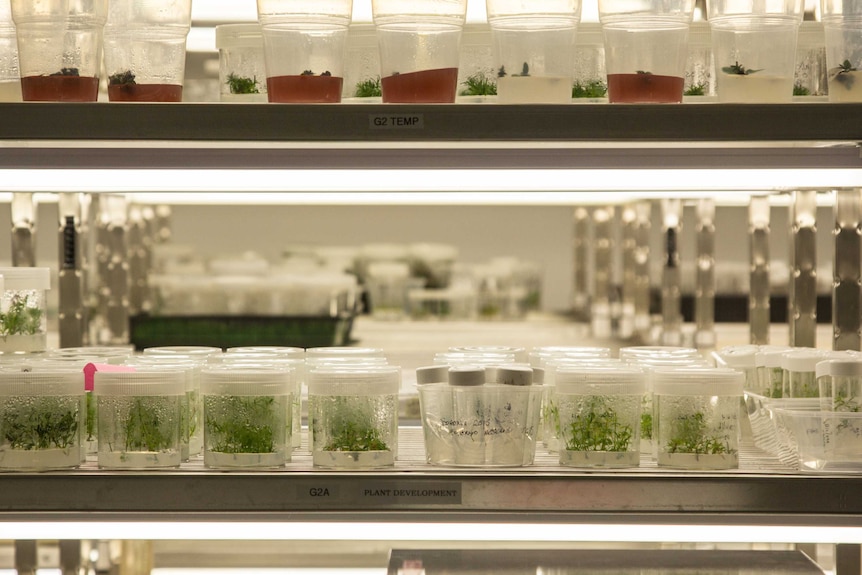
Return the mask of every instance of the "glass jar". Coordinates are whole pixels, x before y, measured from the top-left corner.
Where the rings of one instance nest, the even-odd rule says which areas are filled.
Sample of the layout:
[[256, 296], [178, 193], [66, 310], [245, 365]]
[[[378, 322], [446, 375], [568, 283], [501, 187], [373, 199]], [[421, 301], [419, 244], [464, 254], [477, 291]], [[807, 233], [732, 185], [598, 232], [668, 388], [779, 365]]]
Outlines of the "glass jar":
[[228, 24], [216, 26], [216, 46], [219, 51], [219, 72], [220, 98], [221, 102], [247, 103], [267, 102], [266, 70], [263, 37], [260, 25], [256, 23]]
[[862, 28], [862, 3], [838, 0], [821, 0], [821, 17], [825, 32], [827, 76], [829, 98], [831, 102], [862, 102]]
[[98, 423], [98, 463], [100, 467], [114, 469], [178, 468], [182, 459], [181, 445], [182, 403], [188, 386], [183, 371], [161, 370], [155, 371], [117, 372], [97, 371], [94, 376], [94, 392], [97, 399]]
[[19, 353], [42, 352], [47, 348], [47, 292], [50, 288], [50, 276], [48, 268], [12, 267], [14, 268], [0, 268], [0, 275], [3, 279], [0, 300], [0, 353]]
[[556, 397], [560, 431], [559, 460], [561, 465], [576, 467], [598, 467], [602, 468], [637, 467], [640, 462], [640, 447], [641, 407], [645, 386], [643, 372], [636, 367], [563, 367], [557, 370], [555, 375]]
[[744, 376], [739, 372], [728, 369], [679, 368], [675, 369], [658, 369], [653, 372], [655, 430], [658, 466], [688, 469], [729, 469], [738, 467], [738, 420], [743, 389]]
[[308, 370], [307, 378], [309, 399], [309, 424], [311, 431], [313, 466], [338, 469], [370, 469], [393, 466], [397, 452], [398, 430], [398, 396], [402, 370], [396, 366], [340, 367], [322, 366]]
[[233, 366], [229, 364], [220, 368], [209, 367], [201, 371], [201, 390], [204, 406], [204, 465], [209, 468], [264, 468], [281, 467], [291, 459], [291, 422], [289, 421], [294, 383], [294, 370], [287, 367], [269, 368], [265, 366]]
[[0, 469], [11, 470], [46, 470], [78, 467], [82, 459], [80, 437], [84, 389], [82, 372], [46, 370], [29, 372], [15, 371], [0, 371]]

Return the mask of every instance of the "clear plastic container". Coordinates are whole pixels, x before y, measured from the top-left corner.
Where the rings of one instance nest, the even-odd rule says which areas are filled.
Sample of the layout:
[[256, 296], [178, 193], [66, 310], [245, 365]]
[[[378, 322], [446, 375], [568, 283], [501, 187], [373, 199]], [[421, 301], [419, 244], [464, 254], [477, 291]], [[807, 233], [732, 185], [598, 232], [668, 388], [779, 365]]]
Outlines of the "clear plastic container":
[[267, 102], [266, 70], [263, 35], [259, 24], [255, 23], [229, 24], [216, 26], [216, 46], [219, 51], [219, 68], [220, 102], [244, 103]]
[[605, 42], [605, 59], [607, 74], [609, 101], [627, 103], [677, 103], [682, 101], [688, 45], [689, 27], [693, 16], [694, 0], [649, 1], [636, 3], [599, 0], [599, 9]]
[[309, 370], [307, 377], [309, 401], [309, 425], [312, 437], [311, 448], [314, 466], [335, 469], [370, 469], [390, 467], [394, 465], [397, 452], [398, 433], [398, 396], [402, 371], [397, 366], [370, 366], [352, 368], [320, 367]]
[[454, 264], [458, 256], [458, 249], [452, 245], [425, 243], [418, 243], [408, 246], [408, 254], [411, 276], [424, 279], [425, 287], [429, 289], [440, 289], [449, 287]]
[[372, 11], [378, 39], [381, 65], [381, 85], [383, 102], [408, 103], [453, 103], [457, 94], [460, 39], [466, 16], [467, 0], [372, 0]]
[[759, 393], [765, 397], [774, 398], [780, 398], [785, 397], [784, 382], [784, 374], [782, 366], [783, 355], [793, 348], [778, 346], [761, 346], [755, 355]]
[[799, 349], [786, 352], [781, 358], [781, 365], [783, 372], [783, 396], [790, 398], [819, 398], [819, 390], [816, 378], [816, 367], [818, 363], [829, 359], [829, 354], [823, 351], [814, 349]]
[[758, 381], [755, 357], [759, 346], [753, 345], [727, 346], [714, 353], [718, 367], [725, 367], [737, 370], [743, 373], [745, 377], [745, 381], [744, 390], [749, 391], [760, 392], [760, 387]]
[[321, 358], [355, 358], [368, 357], [385, 358], [384, 351], [379, 348], [357, 347], [335, 346], [328, 346], [324, 347], [314, 347], [306, 349], [306, 359]]
[[645, 389], [644, 374], [640, 369], [628, 367], [562, 367], [555, 371], [555, 390], [560, 430], [559, 460], [561, 465], [576, 467], [598, 467], [602, 468], [637, 467], [640, 462], [640, 441], [639, 437], [642, 399]]
[[98, 463], [101, 468], [120, 469], [174, 468], [181, 464], [182, 422], [182, 408], [187, 389], [187, 382], [183, 371], [160, 370], [156, 371], [116, 372], [96, 372], [94, 392], [97, 399], [98, 421]]
[[201, 371], [201, 390], [204, 406], [204, 465], [209, 468], [266, 468], [281, 467], [291, 459], [291, 436], [290, 408], [294, 387], [294, 372], [291, 368], [241, 367], [228, 365], [221, 368], [207, 368]]
[[830, 359], [818, 363], [815, 368], [815, 373], [820, 399], [819, 404], [822, 411], [834, 411], [858, 413], [862, 411], [862, 359], [854, 358]]
[[717, 81], [718, 99], [723, 102], [769, 103], [792, 101], [798, 29], [802, 21], [804, 3], [800, 0], [778, 0], [767, 2], [755, 2], [751, 0], [712, 0], [709, 7], [709, 16]]
[[20, 102], [22, 98], [18, 56], [17, 35], [11, 12], [10, 0], [0, 0], [0, 102]]
[[258, 16], [263, 31], [267, 76], [267, 89], [270, 102], [297, 103], [337, 103], [341, 101], [349, 24], [352, 16], [352, 0], [330, 0], [326, 2], [311, 0], [257, 0]]
[[205, 346], [157, 346], [147, 348], [143, 350], [143, 355], [162, 355], [166, 356], [175, 355], [185, 355], [200, 358], [201, 361], [204, 361], [211, 356], [222, 354], [222, 349], [217, 347]]
[[81, 0], [71, 3], [66, 0], [11, 0], [12, 14], [17, 31], [22, 97], [26, 101], [94, 102], [98, 99], [99, 77], [102, 62], [103, 30], [107, 18], [108, 0]]
[[17, 353], [44, 352], [47, 347], [47, 292], [50, 288], [50, 276], [48, 268], [14, 267], [16, 268], [0, 268], [2, 296], [0, 296], [0, 353]]
[[82, 372], [65, 371], [0, 371], [0, 470], [46, 470], [78, 467], [82, 459], [80, 437], [84, 390]]
[[105, 66], [108, 76], [108, 95], [110, 101], [179, 102], [182, 98], [186, 53], [186, 39], [191, 25], [191, 0], [111, 0], [104, 32], [104, 54]]
[[689, 469], [729, 469], [738, 467], [738, 439], [740, 402], [742, 398], [744, 377], [741, 373], [728, 369], [679, 368], [675, 369], [657, 369], [653, 373], [654, 409], [657, 461], [659, 466]]
[[416, 320], [466, 321], [474, 319], [476, 314], [476, 294], [474, 290], [457, 288], [447, 289], [410, 289], [407, 295], [407, 305], [410, 318]]
[[369, 264], [366, 281], [372, 317], [377, 319], [390, 320], [398, 320], [404, 317], [407, 307], [407, 297], [409, 282], [409, 267], [407, 263], [393, 262], [378, 262]]
[[571, 102], [574, 64], [575, 33], [580, 20], [581, 0], [538, 0], [528, 3], [518, 0], [486, 0], [488, 22], [491, 28], [494, 47], [498, 102], [502, 104], [562, 104]]
[[862, 3], [838, 0], [821, 0], [821, 18], [825, 32], [827, 74], [829, 101], [834, 102], [862, 102]]

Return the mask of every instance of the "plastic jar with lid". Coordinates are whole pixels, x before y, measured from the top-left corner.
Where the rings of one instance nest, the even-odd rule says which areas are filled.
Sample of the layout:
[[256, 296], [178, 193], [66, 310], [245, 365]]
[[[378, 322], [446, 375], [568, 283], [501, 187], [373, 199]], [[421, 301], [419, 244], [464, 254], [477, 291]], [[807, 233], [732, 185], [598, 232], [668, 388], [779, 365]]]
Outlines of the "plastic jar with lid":
[[862, 358], [853, 358], [849, 357], [844, 359], [828, 359], [817, 364], [815, 369], [816, 379], [819, 388], [820, 406], [823, 411], [858, 412], [862, 411]]
[[759, 393], [759, 388], [755, 358], [759, 348], [755, 345], [739, 345], [737, 346], [728, 346], [714, 353], [718, 367], [725, 367], [737, 370], [743, 373], [745, 377], [744, 390]]
[[272, 368], [265, 366], [226, 366], [220, 367], [209, 367], [201, 370], [201, 390], [204, 406], [204, 465], [209, 468], [268, 468], [281, 467], [291, 459], [291, 424], [288, 420], [293, 389], [294, 370], [287, 367]]
[[219, 69], [220, 101], [225, 102], [247, 103], [268, 102], [264, 45], [262, 30], [258, 23], [245, 23], [243, 24], [229, 24], [216, 26], [216, 47], [219, 51]]
[[763, 396], [773, 398], [780, 398], [785, 397], [784, 384], [784, 374], [782, 366], [782, 356], [793, 348], [780, 346], [761, 346], [755, 356], [755, 361], [760, 392]]
[[640, 445], [641, 407], [645, 386], [644, 373], [636, 367], [623, 366], [619, 367], [563, 367], [556, 371], [556, 396], [560, 430], [559, 457], [560, 464], [575, 467], [599, 467], [604, 468], [637, 467], [640, 461]]
[[658, 466], [691, 469], [724, 469], [737, 468], [739, 460], [738, 451], [739, 409], [743, 391], [744, 375], [731, 369], [709, 368], [681, 368], [677, 369], [658, 369], [653, 373], [655, 430]]
[[487, 414], [484, 433], [486, 466], [517, 466], [533, 464], [537, 435], [539, 429], [542, 387], [538, 385], [533, 385], [534, 373], [533, 369], [524, 363], [485, 368], [484, 396]]
[[184, 372], [177, 370], [118, 372], [97, 371], [94, 375], [94, 392], [97, 398], [98, 418], [98, 463], [101, 468], [124, 469], [168, 468], [179, 467], [182, 459], [181, 446], [182, 402], [187, 390], [187, 383]]
[[27, 372], [19, 371], [0, 371], [0, 469], [11, 470], [45, 470], [77, 467], [81, 461], [80, 427], [83, 402], [83, 376], [79, 371], [53, 370]]
[[11, 353], [44, 352], [47, 347], [47, 292], [50, 288], [49, 268], [14, 267], [12, 268], [0, 268], [0, 275], [3, 279], [0, 288], [2, 292], [0, 299], [0, 353]]
[[416, 380], [420, 406], [420, 416], [422, 424], [426, 461], [432, 464], [449, 465], [454, 463], [454, 453], [453, 444], [446, 423], [452, 417], [452, 394], [448, 386], [448, 377], [449, 365], [432, 365], [416, 368]]
[[397, 452], [398, 430], [398, 397], [401, 380], [401, 367], [379, 365], [363, 367], [318, 367], [310, 370], [307, 375], [309, 402], [309, 418], [311, 430], [311, 448], [314, 466], [337, 469], [370, 469], [393, 466]]
[[783, 372], [783, 389], [785, 397], [794, 398], [815, 398], [819, 396], [819, 390], [816, 378], [816, 364], [831, 358], [831, 354], [822, 350], [805, 348], [788, 351], [781, 356], [781, 365]]

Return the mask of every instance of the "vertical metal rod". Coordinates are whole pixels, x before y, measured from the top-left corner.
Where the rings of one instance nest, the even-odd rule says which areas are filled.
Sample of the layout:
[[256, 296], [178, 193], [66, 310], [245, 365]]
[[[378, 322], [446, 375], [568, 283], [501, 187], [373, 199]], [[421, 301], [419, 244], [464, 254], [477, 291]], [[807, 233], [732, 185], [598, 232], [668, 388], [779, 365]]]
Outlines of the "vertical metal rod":
[[590, 218], [588, 210], [584, 208], [575, 208], [573, 216], [573, 267], [574, 275], [573, 312], [578, 320], [585, 321], [589, 316], [589, 307], [590, 301], [588, 281], [588, 255]]
[[635, 295], [634, 299], [635, 311], [635, 329], [637, 334], [643, 337], [648, 336], [651, 329], [650, 304], [651, 290], [650, 270], [649, 266], [651, 219], [652, 203], [648, 201], [641, 201], [636, 204], [635, 209], [636, 213], [634, 266], [635, 270]]
[[749, 316], [750, 343], [758, 345], [769, 344], [770, 314], [770, 252], [769, 248], [770, 226], [770, 204], [768, 196], [752, 196], [749, 205], [749, 239], [750, 261]]
[[810, 190], [794, 191], [792, 202], [791, 234], [792, 238], [791, 250], [791, 287], [789, 295], [789, 313], [790, 345], [801, 347], [815, 347], [816, 341], [816, 191]]
[[154, 208], [154, 216], [153, 220], [154, 230], [154, 243], [158, 244], [170, 242], [172, 231], [172, 208], [168, 205], [159, 205]]
[[58, 274], [59, 294], [58, 319], [60, 348], [84, 346], [84, 336], [85, 330], [83, 288], [81, 265], [81, 243], [80, 239], [81, 219], [79, 198], [77, 193], [59, 193], [58, 198], [59, 212], [59, 270]]
[[14, 544], [15, 546], [15, 568], [18, 575], [35, 575], [37, 571], [38, 559], [38, 548], [37, 541], [33, 540], [16, 540]]
[[664, 258], [662, 285], [662, 345], [678, 346], [682, 344], [681, 285], [679, 248], [679, 239], [682, 223], [682, 202], [678, 199], [663, 199], [662, 203]]
[[12, 227], [11, 231], [12, 263], [14, 267], [36, 267], [36, 241], [37, 219], [37, 203], [33, 193], [14, 192], [12, 196], [11, 207], [11, 215]]
[[611, 322], [611, 311], [610, 307], [612, 284], [612, 240], [614, 213], [614, 207], [603, 207], [594, 209], [593, 214], [594, 233], [593, 238], [594, 260], [594, 288], [591, 309], [591, 318], [592, 332], [595, 337], [604, 338], [610, 337], [612, 333]]
[[862, 571], [862, 547], [858, 544], [836, 544], [836, 564], [835, 575], [859, 575]]
[[635, 333], [635, 304], [637, 285], [636, 278], [637, 220], [636, 204], [627, 204], [621, 209], [622, 231], [622, 298], [618, 336], [624, 339], [630, 339]]
[[695, 344], [698, 348], [714, 348], [716, 339], [714, 322], [715, 306], [715, 204], [713, 199], [700, 199], [697, 204], [696, 242], [697, 246], [695, 309], [695, 321], [696, 325]]
[[60, 540], [59, 543], [60, 568], [62, 575], [80, 575], [83, 563], [83, 559], [80, 540]]
[[834, 252], [832, 308], [833, 336], [833, 350], [859, 350], [862, 343], [862, 317], [860, 313], [862, 307], [862, 231], [862, 189], [841, 189], [835, 192], [835, 205]]
[[129, 269], [127, 249], [127, 210], [125, 197], [112, 195], [100, 197], [99, 261], [101, 281], [100, 291], [103, 314], [103, 327], [100, 344], [123, 344], [128, 342], [129, 290]]
[[141, 206], [133, 204], [129, 206], [127, 233], [129, 278], [129, 310], [132, 315], [144, 311], [146, 295], [147, 275], [146, 265], [147, 253], [145, 245], [145, 222]]

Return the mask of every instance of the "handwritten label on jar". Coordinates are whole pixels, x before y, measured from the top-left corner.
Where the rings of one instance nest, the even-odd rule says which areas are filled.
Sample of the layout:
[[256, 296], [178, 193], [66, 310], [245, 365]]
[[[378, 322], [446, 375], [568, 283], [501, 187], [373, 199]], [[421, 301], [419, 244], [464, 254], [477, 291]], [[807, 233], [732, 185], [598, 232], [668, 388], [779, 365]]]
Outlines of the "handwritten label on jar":
[[424, 114], [369, 114], [369, 127], [372, 129], [395, 129], [399, 130], [412, 129], [424, 129]]

